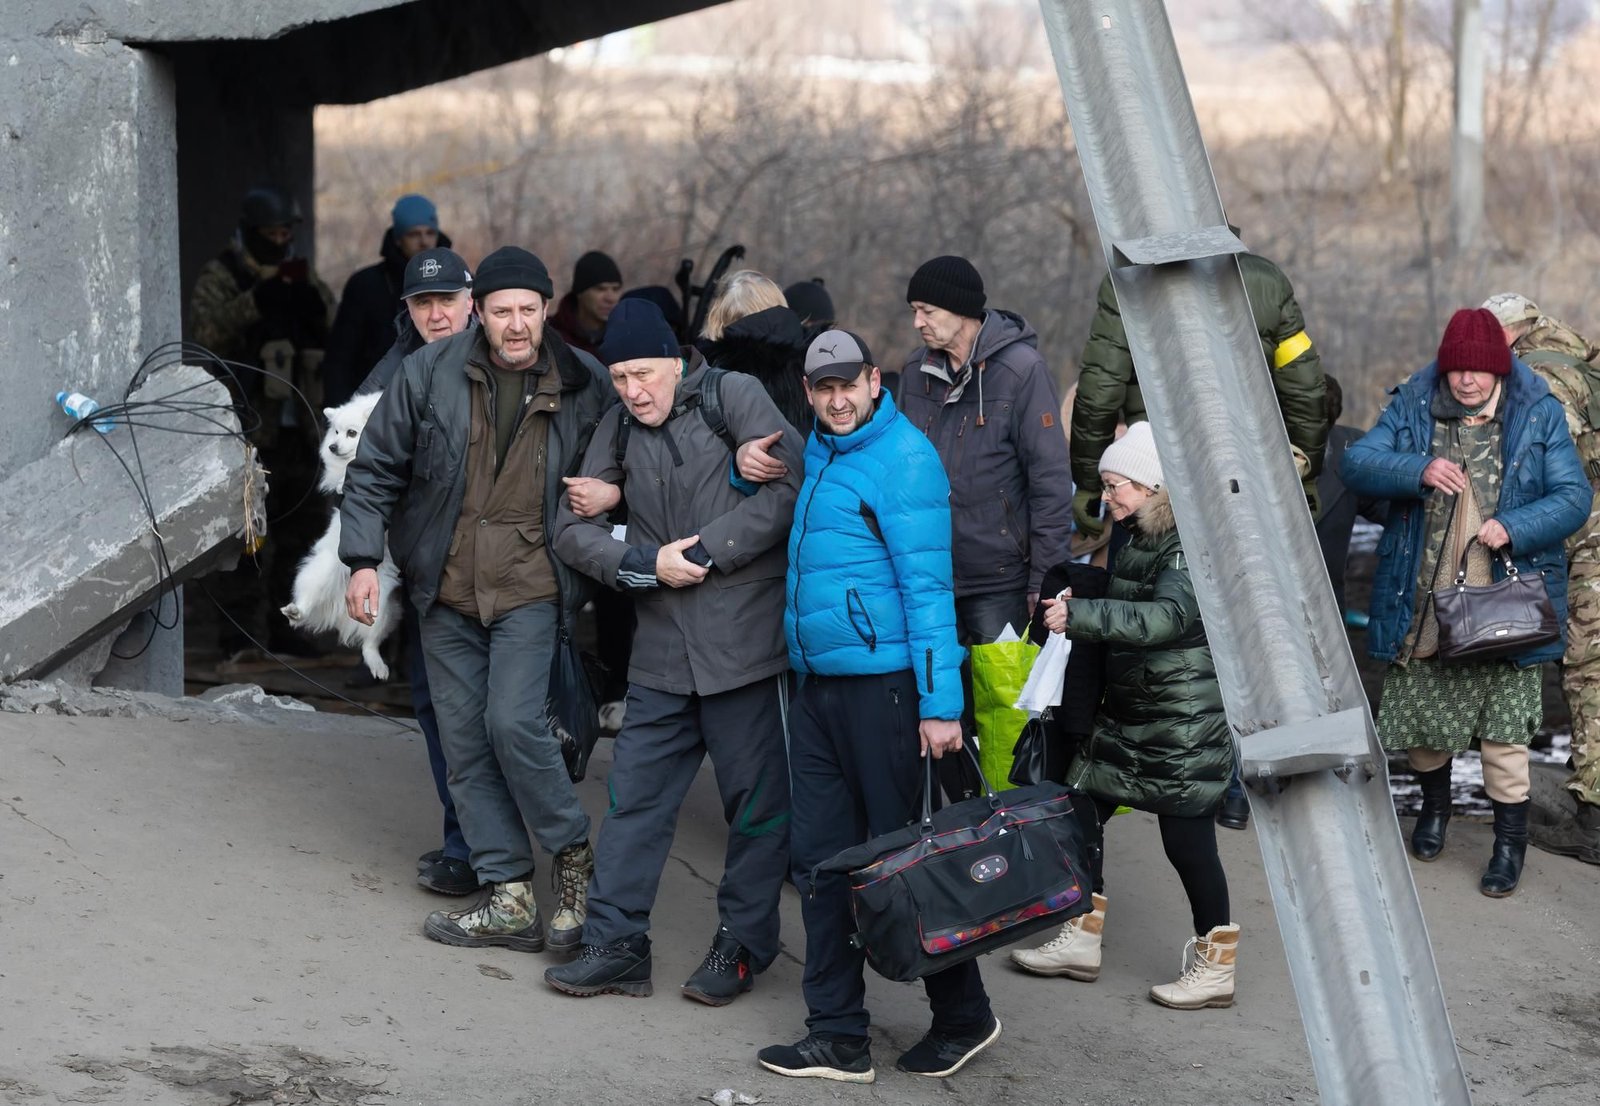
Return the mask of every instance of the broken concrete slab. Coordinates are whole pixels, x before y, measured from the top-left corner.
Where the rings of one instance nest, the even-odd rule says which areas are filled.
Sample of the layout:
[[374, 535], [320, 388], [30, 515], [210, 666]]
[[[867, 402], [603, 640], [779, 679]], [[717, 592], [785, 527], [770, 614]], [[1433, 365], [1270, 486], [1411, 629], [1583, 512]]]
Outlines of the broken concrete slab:
[[270, 694], [257, 684], [227, 684], [211, 688], [199, 695], [199, 700], [211, 703], [276, 707], [283, 710], [302, 711], [314, 711], [315, 707], [293, 697]]
[[[256, 684], [232, 684], [214, 688], [197, 698], [172, 698], [161, 694], [114, 688], [86, 688], [61, 680], [41, 681], [30, 680], [0, 685], [0, 713], [80, 717], [97, 717], [262, 725], [288, 725], [303, 728], [317, 708], [291, 697], [270, 694]], [[400, 728], [410, 729], [408, 725], [397, 722]]]
[[[151, 402], [181, 394], [183, 404], [217, 404], [208, 410], [148, 409], [135, 429], [122, 424], [103, 437], [88, 430], [59, 441], [50, 453], [0, 482], [0, 527], [12, 552], [8, 572], [0, 581], [0, 682], [28, 678], [47, 671], [123, 624], [156, 599], [162, 589], [209, 568], [218, 555], [238, 552], [247, 509], [262, 513], [267, 482], [253, 452], [239, 439], [217, 433], [224, 426], [237, 431], [226, 388], [201, 367], [175, 366], [152, 375], [131, 399]], [[156, 531], [141, 495], [147, 495]], [[170, 576], [159, 561], [163, 549]]]

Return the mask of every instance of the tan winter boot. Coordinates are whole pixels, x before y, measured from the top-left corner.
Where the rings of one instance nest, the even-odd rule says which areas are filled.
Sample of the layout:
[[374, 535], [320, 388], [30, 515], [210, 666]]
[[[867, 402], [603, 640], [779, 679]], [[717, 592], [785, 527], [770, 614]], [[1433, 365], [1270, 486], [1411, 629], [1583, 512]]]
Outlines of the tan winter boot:
[[594, 871], [594, 855], [588, 840], [566, 848], [555, 854], [552, 872], [552, 883], [557, 899], [548, 934], [549, 947], [554, 954], [576, 952], [582, 942], [583, 928], [586, 918], [587, 890]]
[[452, 912], [436, 911], [427, 916], [423, 929], [427, 937], [447, 944], [465, 947], [504, 947], [526, 952], [539, 952], [545, 948], [545, 938], [531, 883], [529, 879], [491, 885], [487, 892], [475, 906]]
[[1099, 975], [1102, 957], [1101, 948], [1107, 898], [1095, 892], [1092, 896], [1093, 912], [1074, 917], [1064, 924], [1053, 939], [1034, 949], [1014, 949], [1010, 954], [1012, 962], [1027, 972], [1043, 976], [1062, 976], [1079, 981], [1095, 981]]
[[1185, 949], [1184, 970], [1174, 983], [1153, 987], [1149, 993], [1152, 1000], [1168, 1008], [1190, 1010], [1210, 1007], [1221, 1008], [1231, 1007], [1234, 1001], [1235, 963], [1240, 930], [1237, 923], [1215, 927], [1204, 937], [1191, 937]]

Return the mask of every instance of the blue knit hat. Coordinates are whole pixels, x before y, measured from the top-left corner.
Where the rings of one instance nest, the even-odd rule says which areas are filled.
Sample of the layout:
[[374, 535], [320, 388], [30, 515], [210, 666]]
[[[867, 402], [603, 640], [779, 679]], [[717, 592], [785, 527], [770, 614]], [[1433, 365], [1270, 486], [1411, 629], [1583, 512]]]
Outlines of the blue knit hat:
[[681, 355], [678, 340], [658, 306], [646, 299], [632, 298], [619, 301], [607, 321], [603, 340], [596, 352], [597, 358], [607, 366], [638, 359], [677, 358]]
[[424, 226], [438, 232], [439, 228], [438, 214], [434, 204], [425, 196], [418, 194], [408, 194], [400, 198], [395, 204], [392, 210], [392, 224], [394, 232], [398, 235], [402, 235], [414, 227]]

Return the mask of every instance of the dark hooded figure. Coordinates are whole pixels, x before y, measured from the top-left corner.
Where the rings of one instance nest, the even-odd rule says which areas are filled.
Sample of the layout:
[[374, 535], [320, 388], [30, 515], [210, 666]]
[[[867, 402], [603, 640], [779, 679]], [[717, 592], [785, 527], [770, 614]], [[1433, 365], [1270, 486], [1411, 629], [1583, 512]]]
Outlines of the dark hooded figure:
[[746, 316], [728, 324], [717, 339], [702, 338], [698, 344], [709, 362], [720, 368], [752, 375], [760, 381], [787, 421], [804, 435], [809, 435], [813, 418], [803, 385], [803, 368], [807, 333], [796, 314], [787, 306], [773, 306]]

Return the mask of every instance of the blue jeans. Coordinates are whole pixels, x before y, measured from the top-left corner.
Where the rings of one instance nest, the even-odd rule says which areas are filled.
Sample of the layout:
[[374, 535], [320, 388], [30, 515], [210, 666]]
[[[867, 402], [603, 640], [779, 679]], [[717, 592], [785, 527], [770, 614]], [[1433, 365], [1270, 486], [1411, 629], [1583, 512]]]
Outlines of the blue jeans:
[[405, 603], [403, 626], [409, 663], [409, 681], [414, 714], [425, 738], [433, 780], [443, 809], [443, 839], [442, 850], [445, 856], [465, 861], [470, 855], [448, 787], [448, 770], [443, 751], [428, 681], [420, 628], [420, 618], [409, 599], [397, 599]]
[[421, 633], [452, 798], [471, 852], [470, 862], [483, 883], [500, 883], [527, 877], [533, 871], [532, 838], [551, 854], [587, 840], [591, 823], [579, 803], [556, 738], [548, 724], [546, 700], [558, 619], [555, 602], [532, 603], [500, 615], [489, 624], [436, 603], [421, 620]]

